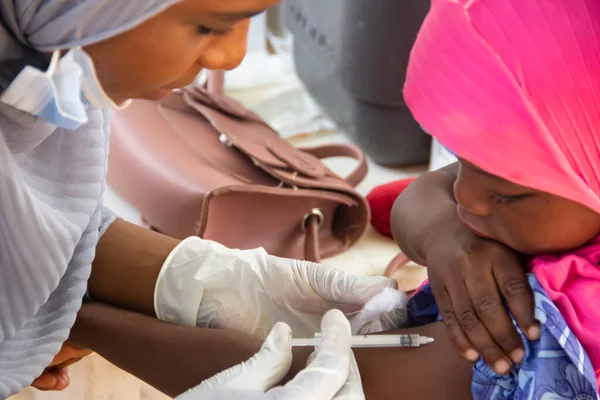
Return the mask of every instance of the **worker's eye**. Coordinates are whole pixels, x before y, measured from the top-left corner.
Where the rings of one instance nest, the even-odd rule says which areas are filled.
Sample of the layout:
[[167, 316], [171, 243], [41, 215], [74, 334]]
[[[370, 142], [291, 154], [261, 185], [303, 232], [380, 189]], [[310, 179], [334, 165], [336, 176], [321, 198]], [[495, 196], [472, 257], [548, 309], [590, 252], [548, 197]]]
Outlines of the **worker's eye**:
[[215, 29], [202, 25], [201, 25], [197, 27], [197, 31], [199, 35], [204, 35], [202, 36], [210, 35], [221, 36], [225, 36], [231, 32], [233, 28], [223, 29]]

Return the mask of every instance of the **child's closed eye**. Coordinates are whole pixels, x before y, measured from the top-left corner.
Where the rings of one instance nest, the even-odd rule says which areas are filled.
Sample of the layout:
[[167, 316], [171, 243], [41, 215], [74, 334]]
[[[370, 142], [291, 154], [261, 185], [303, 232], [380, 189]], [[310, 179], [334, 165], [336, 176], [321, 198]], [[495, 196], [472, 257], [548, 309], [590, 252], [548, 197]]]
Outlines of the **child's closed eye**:
[[492, 201], [497, 204], [513, 204], [529, 198], [533, 197], [534, 195], [530, 193], [509, 195], [497, 193], [498, 192], [491, 192]]

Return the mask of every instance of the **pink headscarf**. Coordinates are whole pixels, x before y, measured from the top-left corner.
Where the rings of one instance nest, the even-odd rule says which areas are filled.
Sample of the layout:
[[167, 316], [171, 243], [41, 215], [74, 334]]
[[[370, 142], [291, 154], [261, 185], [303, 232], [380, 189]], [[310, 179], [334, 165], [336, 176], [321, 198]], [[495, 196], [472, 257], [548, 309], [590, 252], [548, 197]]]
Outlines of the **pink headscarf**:
[[[425, 129], [455, 153], [491, 173], [521, 185], [558, 195], [582, 204], [600, 213], [600, 0], [432, 0], [432, 9], [425, 22], [412, 52], [405, 89], [405, 98], [410, 109]], [[588, 353], [598, 378], [600, 374], [600, 271], [600, 240], [596, 239], [584, 248], [559, 256], [536, 259], [532, 265], [534, 272]]]

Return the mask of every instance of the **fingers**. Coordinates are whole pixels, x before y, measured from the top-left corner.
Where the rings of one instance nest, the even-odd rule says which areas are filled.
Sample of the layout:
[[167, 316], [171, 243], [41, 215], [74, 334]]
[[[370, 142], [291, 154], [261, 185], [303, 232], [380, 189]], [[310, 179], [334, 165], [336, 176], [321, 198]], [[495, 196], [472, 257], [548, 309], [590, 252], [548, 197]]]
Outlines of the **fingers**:
[[523, 269], [519, 263], [509, 263], [493, 269], [494, 275], [498, 286], [512, 313], [521, 329], [530, 340], [539, 340], [541, 332], [539, 324], [535, 318], [535, 304], [533, 294], [525, 273]]
[[39, 390], [50, 391], [61, 391], [67, 388], [70, 384], [70, 380], [67, 367], [79, 361], [84, 357], [91, 354], [91, 350], [77, 348], [67, 343], [64, 343], [59, 352], [54, 358], [49, 367], [45, 369], [44, 373], [33, 382], [31, 386], [32, 386]]
[[[513, 363], [523, 362], [525, 352], [522, 339], [510, 316], [507, 308], [504, 303], [504, 298], [524, 332], [530, 333], [534, 339], [539, 336], [539, 328], [534, 319], [534, 302], [525, 273], [514, 254], [508, 249], [497, 244], [482, 242], [457, 260], [460, 269], [436, 277], [433, 273], [431, 284], [444, 321], [450, 332], [453, 340], [465, 358], [472, 361], [479, 356], [498, 374], [505, 374], [509, 372]], [[442, 292], [435, 286], [439, 281]], [[515, 313], [519, 314], [518, 320]]]
[[[467, 278], [466, 283], [469, 294], [475, 307], [475, 310], [480, 320], [493, 339], [500, 347], [506, 358], [516, 363], [521, 363], [525, 355], [525, 351], [521, 337], [514, 325], [503, 302], [492, 269], [478, 269], [477, 273], [473, 274]], [[499, 358], [497, 359], [486, 360], [496, 371], [501, 372], [492, 364], [498, 362]]]
[[350, 326], [343, 313], [337, 310], [331, 310], [323, 318], [321, 327], [322, 341], [311, 363], [284, 387], [275, 389], [268, 394], [274, 398], [284, 398], [288, 400], [302, 400], [306, 399], [319, 400], [332, 400], [346, 382], [348, 378], [350, 363], [350, 349], [351, 337]]
[[52, 390], [56, 387], [58, 382], [56, 376], [50, 372], [44, 371], [38, 378], [34, 380], [31, 386], [39, 390], [45, 391], [48, 390]]
[[92, 351], [88, 349], [83, 349], [77, 348], [71, 345], [67, 342], [62, 345], [61, 349], [50, 364], [50, 366], [59, 366], [66, 367], [74, 363], [79, 361], [86, 356], [91, 355]]
[[442, 320], [449, 332], [453, 342], [463, 357], [472, 362], [476, 362], [479, 358], [479, 354], [467, 337], [463, 329], [454, 312], [451, 298], [447, 291], [443, 289], [441, 292], [436, 291], [433, 286], [432, 287]]
[[497, 373], [503, 375], [509, 372], [511, 368], [510, 362], [502, 350], [494, 340], [484, 325], [479, 318], [476, 310], [469, 296], [468, 288], [463, 287], [463, 295], [458, 295], [454, 294], [452, 297], [452, 303], [455, 316], [467, 338], [477, 352], [483, 359]]
[[350, 362], [348, 378], [346, 382], [342, 388], [337, 394], [333, 400], [365, 400], [364, 392], [358, 367], [356, 360], [352, 351], [350, 351]]
[[[349, 354], [350, 360], [348, 378], [346, 382], [337, 394], [332, 400], [365, 400], [365, 397], [360, 374], [356, 360], [352, 349]], [[316, 357], [318, 352], [314, 351], [309, 357], [307, 361], [307, 366], [310, 366]]]
[[33, 387], [39, 390], [44, 391], [61, 391], [67, 388], [70, 384], [70, 380], [67, 369], [62, 367], [54, 367], [50, 368], [47, 368], [42, 375], [35, 380], [31, 385]]
[[226, 389], [240, 389], [263, 392], [269, 389], [281, 381], [289, 370], [292, 362], [291, 339], [291, 330], [288, 325], [281, 323], [276, 323], [259, 352], [249, 360], [232, 368], [222, 372], [203, 382], [194, 392], [198, 398], [202, 398], [202, 390], [210, 392], [211, 388]]
[[405, 294], [394, 289], [387, 288], [370, 300], [359, 313], [350, 318], [351, 330], [353, 334], [365, 334], [379, 332], [396, 328], [406, 321], [408, 317], [406, 306], [407, 299]]
[[360, 310], [367, 302], [387, 288], [397, 288], [397, 282], [391, 279], [384, 277], [371, 277], [358, 274], [350, 273], [323, 265], [315, 267], [313, 263], [314, 273], [310, 274], [310, 283], [312, 287], [319, 296], [331, 304], [331, 308], [336, 308], [341, 310], [346, 313], [354, 312]]
[[[491, 337], [491, 341], [486, 342], [481, 347], [475, 346], [481, 353], [485, 361], [498, 373], [506, 373], [510, 367], [506, 368], [507, 363], [512, 362], [520, 363], [526, 355], [521, 338], [515, 327], [501, 298], [495, 278], [491, 269], [479, 269], [477, 275], [471, 275], [467, 280], [466, 284], [476, 312], [485, 329]], [[466, 333], [471, 339], [471, 332]], [[496, 349], [500, 348], [502, 355]], [[473, 336], [477, 334], [473, 332]]]

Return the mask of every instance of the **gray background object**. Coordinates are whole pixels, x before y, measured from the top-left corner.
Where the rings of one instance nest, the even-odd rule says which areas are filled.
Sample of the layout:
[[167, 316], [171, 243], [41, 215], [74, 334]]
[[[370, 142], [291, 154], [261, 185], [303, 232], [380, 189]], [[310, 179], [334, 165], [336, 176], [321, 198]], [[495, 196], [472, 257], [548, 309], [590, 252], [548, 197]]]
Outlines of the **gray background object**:
[[389, 166], [402, 166], [429, 162], [430, 137], [424, 133], [411, 115], [405, 104], [402, 93], [410, 51], [430, 5], [430, 0], [288, 0], [282, 5], [287, 27], [294, 35], [294, 55], [297, 71], [304, 85], [328, 115], [378, 164]]

